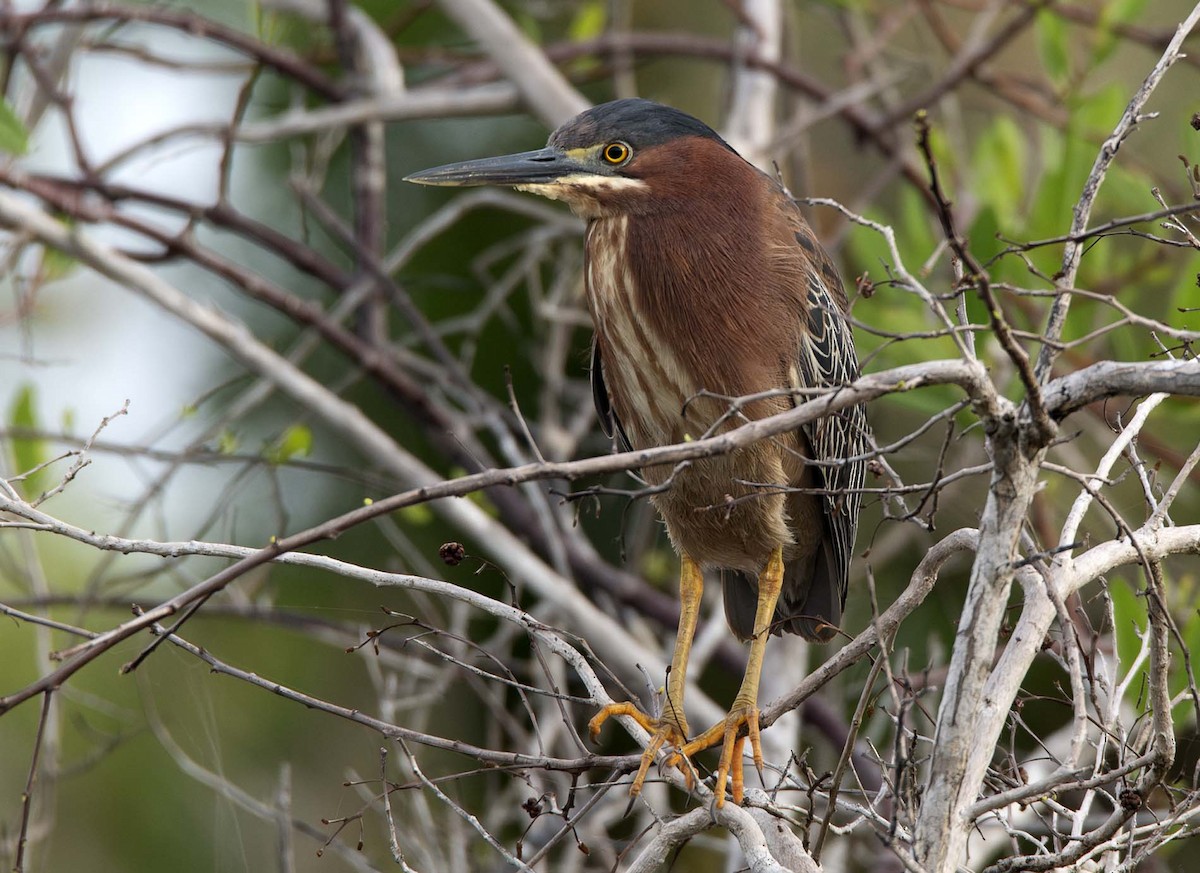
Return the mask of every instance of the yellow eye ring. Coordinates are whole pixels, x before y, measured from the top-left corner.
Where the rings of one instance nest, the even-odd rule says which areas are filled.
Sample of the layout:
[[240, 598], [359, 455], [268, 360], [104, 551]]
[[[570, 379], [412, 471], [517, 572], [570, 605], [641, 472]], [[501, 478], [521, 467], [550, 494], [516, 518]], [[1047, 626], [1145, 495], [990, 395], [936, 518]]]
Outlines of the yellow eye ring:
[[615, 142], [607, 145], [602, 149], [602, 157], [608, 163], [614, 165], [618, 165], [627, 161], [631, 154], [631, 150], [629, 146], [622, 142]]

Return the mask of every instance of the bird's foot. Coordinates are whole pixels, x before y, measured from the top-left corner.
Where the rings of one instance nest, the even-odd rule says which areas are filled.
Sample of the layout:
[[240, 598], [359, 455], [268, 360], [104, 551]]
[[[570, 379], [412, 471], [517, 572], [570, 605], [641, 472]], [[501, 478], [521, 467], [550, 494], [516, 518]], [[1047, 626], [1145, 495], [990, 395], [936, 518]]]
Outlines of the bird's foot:
[[681, 716], [677, 718], [655, 718], [647, 715], [630, 702], [607, 704], [589, 721], [588, 728], [593, 741], [597, 738], [604, 722], [612, 716], [629, 716], [652, 736], [643, 754], [639, 768], [630, 789], [630, 795], [636, 797], [640, 793], [650, 766], [654, 761], [659, 751], [665, 747], [670, 747], [675, 750], [665, 762], [667, 766], [677, 767], [683, 775], [689, 791], [695, 784], [695, 771], [691, 764], [689, 755], [685, 751], [688, 730], [686, 722]]
[[[759, 726], [759, 711], [755, 702], [736, 701], [726, 718], [680, 748], [678, 753], [688, 760], [698, 752], [721, 743], [722, 747], [715, 789], [717, 808], [724, 806], [726, 785], [732, 776], [732, 794], [734, 804], [741, 805], [744, 799], [744, 758], [743, 753], [745, 741], [749, 736], [754, 764], [761, 776], [763, 765]], [[675, 763], [669, 759], [668, 764]]]

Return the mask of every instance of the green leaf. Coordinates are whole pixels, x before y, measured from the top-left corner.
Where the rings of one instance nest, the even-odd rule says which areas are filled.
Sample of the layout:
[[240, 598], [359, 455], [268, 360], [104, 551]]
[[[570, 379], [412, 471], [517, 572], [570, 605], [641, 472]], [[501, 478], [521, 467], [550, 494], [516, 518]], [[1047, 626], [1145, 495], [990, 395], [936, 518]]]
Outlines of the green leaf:
[[[1088, 141], [1076, 133], [1078, 125], [1074, 117], [1065, 136], [1045, 125], [1039, 132], [1041, 139], [1041, 165], [1045, 168], [1040, 182], [1037, 186], [1033, 206], [1028, 211], [1026, 234], [1029, 238], [1048, 237], [1061, 233], [1063, 227], [1069, 225], [1073, 209], [1082, 189], [1083, 184], [1095, 158], [1096, 150]], [[1037, 266], [1052, 273], [1056, 270], [1061, 251], [1060, 247], [1048, 247], [1032, 253]]]
[[1070, 46], [1066, 23], [1052, 11], [1043, 9], [1037, 13], [1035, 21], [1035, 33], [1037, 46], [1046, 72], [1057, 87], [1064, 88], [1071, 82]]
[[1102, 9], [1098, 21], [1098, 36], [1092, 51], [1093, 64], [1098, 65], [1108, 58], [1119, 42], [1114, 27], [1135, 20], [1140, 16], [1146, 5], [1146, 0], [1109, 0]]
[[675, 555], [668, 549], [658, 548], [656, 549], [648, 549], [644, 555], [639, 570], [641, 577], [654, 586], [664, 588], [670, 586], [676, 573]]
[[267, 451], [267, 458], [273, 464], [282, 464], [295, 457], [307, 457], [312, 453], [313, 441], [311, 429], [306, 426], [297, 424], [289, 427], [274, 445]]
[[1125, 24], [1139, 18], [1146, 5], [1146, 0], [1109, 0], [1101, 11], [1099, 19], [1101, 26], [1110, 29], [1116, 25]]
[[1010, 237], [1021, 230], [1016, 224], [1025, 187], [1023, 183], [1026, 164], [1026, 142], [1017, 124], [1010, 116], [1000, 115], [984, 132], [977, 144], [973, 160], [974, 170], [972, 174], [978, 195], [983, 203], [993, 208], [1004, 233]]
[[541, 44], [542, 40], [542, 27], [539, 19], [527, 12], [518, 10], [512, 17], [519, 30], [535, 44]]
[[572, 41], [585, 41], [596, 37], [602, 34], [607, 23], [607, 4], [598, 0], [581, 4], [568, 29], [568, 35]]
[[1113, 578], [1107, 588], [1112, 600], [1115, 624], [1114, 633], [1117, 649], [1117, 663], [1132, 663], [1142, 644], [1138, 634], [1144, 630], [1147, 620], [1144, 599], [1135, 592], [1132, 586], [1123, 580]]
[[[867, 273], [874, 279], [880, 279], [886, 276], [886, 268], [891, 259], [886, 242], [882, 235], [870, 229], [854, 226], [848, 236], [849, 257], [855, 274]], [[867, 217], [882, 222], [888, 222], [889, 218], [876, 210], [867, 210]]]
[[[1108, 137], [1126, 109], [1128, 96], [1117, 83], [1096, 90], [1097, 91], [1078, 103], [1077, 110], [1073, 115], [1072, 124], [1079, 123], [1074, 129], [1082, 136]], [[1097, 146], [1089, 144], [1088, 149], [1094, 159]]]
[[1003, 246], [997, 235], [1002, 231], [1002, 225], [992, 204], [986, 204], [977, 214], [968, 232], [968, 240], [971, 252], [981, 261], [985, 261], [1000, 251]]
[[427, 504], [415, 504], [401, 508], [398, 512], [399, 517], [403, 523], [416, 527], [422, 527], [427, 526], [434, 521], [434, 517], [433, 512]]
[[[933, 126], [930, 131], [929, 136], [930, 149], [937, 164], [938, 172], [944, 188], [949, 188], [951, 184], [950, 180], [956, 178], [956, 170], [960, 164], [958, 151], [941, 126]], [[949, 198], [954, 199], [953, 192]]]
[[23, 155], [29, 150], [29, 134], [25, 126], [7, 101], [0, 99], [0, 151], [16, 155]]
[[77, 259], [58, 249], [46, 247], [42, 249], [40, 277], [44, 281], [52, 281], [64, 278], [72, 273], [78, 265]]
[[217, 439], [217, 450], [220, 454], [227, 455], [232, 455], [236, 453], [240, 444], [239, 437], [231, 430], [227, 428], [220, 433]]
[[[1193, 606], [1189, 611], [1184, 613], [1186, 620], [1181, 622], [1181, 636], [1187, 651], [1194, 653], [1200, 650], [1200, 611]], [[1187, 687], [1187, 675], [1183, 667], [1182, 659], [1175, 657], [1172, 662], [1172, 681], [1171, 685], [1173, 693], [1177, 693]], [[1187, 591], [1194, 594], [1196, 590], [1196, 580], [1185, 575], [1176, 581], [1174, 587], [1182, 591]]]
[[[1107, 213], [1120, 215], [1151, 211], [1155, 205], [1152, 194], [1152, 190], [1155, 184], [1153, 179], [1135, 168], [1130, 168], [1114, 165], [1110, 169], [1101, 192], [1103, 205]], [[1157, 228], [1155, 224], [1149, 224], [1146, 229]]]
[[[39, 429], [36, 390], [32, 384], [25, 384], [18, 391], [10, 408], [8, 418], [11, 427], [15, 430], [35, 431]], [[13, 462], [15, 468], [18, 473], [27, 473], [45, 462], [49, 457], [45, 440], [30, 438], [16, 438], [11, 441]], [[42, 492], [46, 471], [42, 469], [18, 483], [27, 497], [32, 497]]]
[[898, 246], [906, 264], [912, 269], [925, 262], [937, 246], [941, 235], [935, 237], [928, 203], [912, 186], [906, 186], [900, 191], [897, 227]]

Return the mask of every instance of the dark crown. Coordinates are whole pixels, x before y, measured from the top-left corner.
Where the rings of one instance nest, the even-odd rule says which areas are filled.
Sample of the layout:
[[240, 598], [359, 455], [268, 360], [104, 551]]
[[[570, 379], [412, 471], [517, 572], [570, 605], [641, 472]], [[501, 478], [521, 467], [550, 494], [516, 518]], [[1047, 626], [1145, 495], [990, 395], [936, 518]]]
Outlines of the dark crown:
[[587, 147], [614, 141], [623, 141], [636, 149], [649, 147], [685, 137], [703, 137], [717, 141], [732, 151], [731, 147], [710, 127], [694, 117], [672, 107], [639, 98], [628, 98], [598, 105], [585, 111], [561, 126], [549, 138], [549, 145], [564, 149]]

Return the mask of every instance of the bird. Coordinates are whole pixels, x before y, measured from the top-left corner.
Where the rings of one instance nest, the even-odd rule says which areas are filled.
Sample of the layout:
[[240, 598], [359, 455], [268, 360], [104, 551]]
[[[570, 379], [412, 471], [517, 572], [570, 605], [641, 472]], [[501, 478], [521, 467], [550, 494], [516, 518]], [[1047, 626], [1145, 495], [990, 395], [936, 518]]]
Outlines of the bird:
[[[505, 186], [564, 202], [585, 222], [584, 292], [594, 328], [591, 363], [592, 396], [602, 427], [618, 448], [638, 450], [699, 439], [787, 410], [820, 393], [833, 393], [859, 378], [847, 297], [838, 271], [787, 189], [744, 159], [707, 124], [679, 109], [634, 97], [596, 105], [561, 125], [540, 150], [449, 164], [408, 175], [405, 181], [433, 186]], [[767, 639], [785, 632], [824, 643], [835, 637], [845, 603], [870, 440], [864, 406], [851, 405], [787, 433], [684, 465], [650, 465], [640, 471], [680, 560], [680, 617], [661, 715], [652, 717], [632, 702], [609, 703], [588, 724], [594, 740], [608, 717], [629, 715], [651, 735], [630, 791], [636, 797], [661, 750], [667, 766], [679, 767], [690, 790], [696, 782], [693, 755], [719, 744], [722, 749], [714, 792], [718, 808], [724, 804], [728, 782], [736, 805], [744, 801], [744, 743], [749, 738], [754, 766], [763, 771], [757, 698]], [[743, 681], [726, 717], [698, 735], [691, 735], [683, 704], [688, 659], [698, 619], [706, 570], [720, 574], [726, 618], [735, 637], [750, 644]]]

